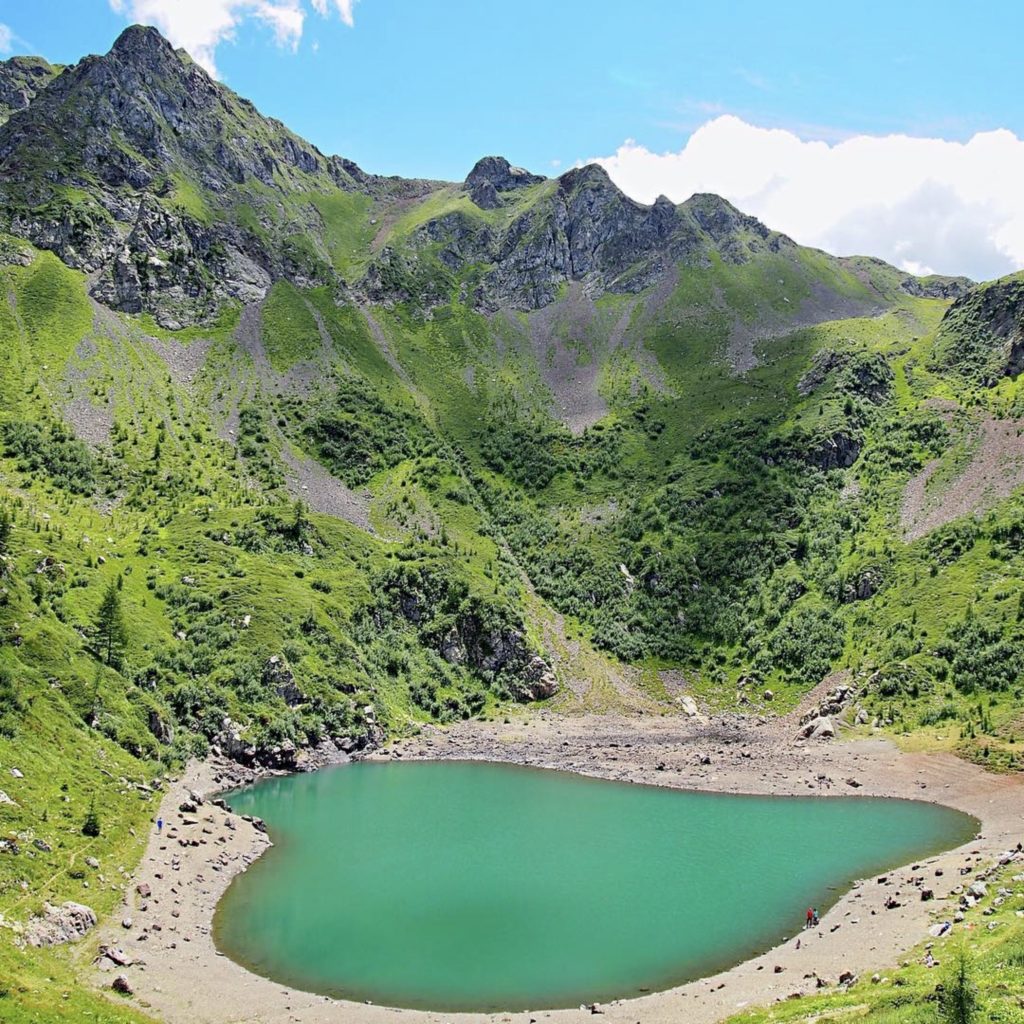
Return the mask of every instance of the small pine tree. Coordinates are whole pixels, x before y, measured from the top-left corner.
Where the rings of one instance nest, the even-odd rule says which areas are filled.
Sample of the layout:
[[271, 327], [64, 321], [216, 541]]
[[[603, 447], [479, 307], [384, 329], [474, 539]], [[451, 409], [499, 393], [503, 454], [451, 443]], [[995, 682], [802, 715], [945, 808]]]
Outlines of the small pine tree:
[[91, 838], [95, 838], [101, 836], [101, 827], [100, 820], [93, 801], [90, 806], [83, 823], [81, 831], [83, 835]]
[[947, 1024], [971, 1024], [977, 1019], [980, 1009], [979, 989], [974, 977], [974, 968], [972, 959], [965, 946], [961, 945], [953, 954], [953, 958], [945, 977], [943, 986], [939, 994], [939, 1011], [941, 1020]]
[[120, 594], [116, 583], [112, 583], [105, 592], [97, 614], [96, 625], [96, 632], [101, 655], [106, 664], [119, 668], [127, 641], [127, 630], [121, 605]]
[[9, 542], [13, 527], [13, 518], [8, 508], [4, 507], [0, 509], [0, 554], [5, 554], [8, 552]]
[[308, 524], [305, 505], [301, 499], [295, 501], [293, 508], [293, 520], [290, 526], [289, 531], [293, 540], [297, 543], [301, 542], [305, 535]]

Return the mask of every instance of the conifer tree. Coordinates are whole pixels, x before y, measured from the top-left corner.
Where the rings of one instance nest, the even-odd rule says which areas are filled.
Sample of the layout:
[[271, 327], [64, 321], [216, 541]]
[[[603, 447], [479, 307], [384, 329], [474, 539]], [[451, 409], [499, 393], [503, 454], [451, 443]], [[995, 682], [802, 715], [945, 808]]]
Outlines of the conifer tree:
[[105, 663], [115, 668], [120, 666], [127, 640], [127, 629], [121, 605], [120, 593], [116, 582], [110, 584], [105, 592], [97, 614], [96, 625], [96, 632], [100, 653]]

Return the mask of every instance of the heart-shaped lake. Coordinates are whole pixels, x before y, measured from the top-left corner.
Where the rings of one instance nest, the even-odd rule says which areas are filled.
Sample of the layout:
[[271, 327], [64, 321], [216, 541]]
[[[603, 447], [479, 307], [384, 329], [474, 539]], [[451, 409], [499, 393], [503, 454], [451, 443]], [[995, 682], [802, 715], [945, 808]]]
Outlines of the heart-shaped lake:
[[828, 907], [852, 881], [958, 845], [971, 839], [978, 822], [964, 814], [932, 804], [886, 799], [749, 797], [698, 793], [596, 780], [570, 774], [484, 762], [365, 763], [267, 781], [229, 796], [235, 810], [264, 817], [276, 845], [231, 884], [216, 913], [215, 936], [219, 948], [245, 966], [277, 981], [328, 995], [408, 1007], [450, 1010], [503, 1010], [564, 1007], [669, 987], [746, 959], [799, 930], [808, 906]]

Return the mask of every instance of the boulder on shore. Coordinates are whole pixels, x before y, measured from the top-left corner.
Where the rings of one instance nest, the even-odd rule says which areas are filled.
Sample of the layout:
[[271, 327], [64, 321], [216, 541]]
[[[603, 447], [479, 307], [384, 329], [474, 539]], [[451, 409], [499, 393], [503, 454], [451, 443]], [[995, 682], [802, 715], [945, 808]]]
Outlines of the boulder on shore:
[[831, 739], [835, 737], [836, 733], [836, 729], [831, 717], [826, 716], [822, 716], [813, 719], [803, 725], [800, 731], [800, 735], [805, 738], [816, 739]]

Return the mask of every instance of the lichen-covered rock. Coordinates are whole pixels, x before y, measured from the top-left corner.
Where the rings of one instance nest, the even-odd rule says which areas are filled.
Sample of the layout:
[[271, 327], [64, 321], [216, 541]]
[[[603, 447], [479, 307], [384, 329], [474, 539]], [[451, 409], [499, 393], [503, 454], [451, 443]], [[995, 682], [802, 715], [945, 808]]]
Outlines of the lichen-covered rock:
[[69, 901], [57, 906], [45, 903], [43, 915], [30, 919], [25, 930], [25, 938], [29, 945], [36, 947], [47, 947], [76, 941], [88, 933], [97, 924], [97, 915], [91, 907], [75, 902]]

